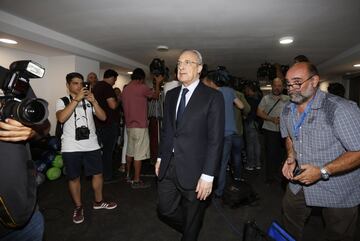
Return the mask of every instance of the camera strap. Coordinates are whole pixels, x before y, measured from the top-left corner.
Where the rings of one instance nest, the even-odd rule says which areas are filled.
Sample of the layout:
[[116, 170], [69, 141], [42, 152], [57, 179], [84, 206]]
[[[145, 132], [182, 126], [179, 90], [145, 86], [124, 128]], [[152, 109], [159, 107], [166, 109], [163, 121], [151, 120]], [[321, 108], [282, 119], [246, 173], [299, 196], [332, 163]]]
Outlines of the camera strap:
[[[88, 121], [86, 109], [86, 104], [85, 100], [82, 100], [82, 105], [84, 110], [86, 122], [87, 129], [88, 127]], [[77, 127], [77, 116], [76, 111], [77, 105], [74, 110], [74, 118], [75, 130]], [[73, 99], [71, 95], [68, 96], [70, 96], [70, 100], [72, 100]]]

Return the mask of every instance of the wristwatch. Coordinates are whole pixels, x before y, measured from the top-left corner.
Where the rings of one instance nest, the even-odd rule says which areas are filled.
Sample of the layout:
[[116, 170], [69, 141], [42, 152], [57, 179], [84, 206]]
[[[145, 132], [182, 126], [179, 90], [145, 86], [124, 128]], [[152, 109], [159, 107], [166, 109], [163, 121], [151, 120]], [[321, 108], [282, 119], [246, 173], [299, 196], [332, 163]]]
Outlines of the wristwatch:
[[323, 167], [320, 169], [321, 174], [321, 178], [325, 181], [329, 179], [330, 175], [330, 173], [325, 169], [327, 168]]

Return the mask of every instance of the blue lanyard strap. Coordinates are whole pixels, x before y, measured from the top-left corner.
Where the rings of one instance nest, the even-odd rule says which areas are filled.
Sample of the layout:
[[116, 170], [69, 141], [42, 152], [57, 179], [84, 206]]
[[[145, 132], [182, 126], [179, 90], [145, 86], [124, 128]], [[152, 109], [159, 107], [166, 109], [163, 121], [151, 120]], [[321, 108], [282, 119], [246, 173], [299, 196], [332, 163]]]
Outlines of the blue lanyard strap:
[[311, 111], [311, 107], [314, 100], [314, 98], [312, 98], [310, 102], [307, 105], [304, 111], [301, 115], [298, 121], [296, 123], [296, 115], [297, 109], [296, 111], [296, 106], [293, 102], [291, 105], [291, 109], [293, 118], [293, 133], [296, 139], [298, 139], [299, 135], [300, 128], [309, 112]]

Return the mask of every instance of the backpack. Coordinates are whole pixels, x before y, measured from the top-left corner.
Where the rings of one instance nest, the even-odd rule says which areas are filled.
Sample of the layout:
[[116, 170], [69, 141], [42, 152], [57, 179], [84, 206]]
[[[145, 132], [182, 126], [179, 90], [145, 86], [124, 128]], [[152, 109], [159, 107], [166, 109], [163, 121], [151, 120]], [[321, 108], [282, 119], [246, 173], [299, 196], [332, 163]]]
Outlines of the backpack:
[[[58, 121], [57, 121], [55, 133], [55, 136], [59, 142], [60, 144], [61, 142], [61, 137], [63, 133], [63, 123], [61, 123]], [[61, 99], [63, 102], [65, 106], [66, 107], [70, 102], [67, 96], [62, 97]]]
[[248, 183], [244, 181], [234, 181], [231, 183], [225, 188], [223, 196], [223, 200], [224, 204], [228, 205], [232, 208], [236, 208], [242, 205], [250, 205], [252, 204], [259, 199], [258, 195], [255, 193], [251, 185]]

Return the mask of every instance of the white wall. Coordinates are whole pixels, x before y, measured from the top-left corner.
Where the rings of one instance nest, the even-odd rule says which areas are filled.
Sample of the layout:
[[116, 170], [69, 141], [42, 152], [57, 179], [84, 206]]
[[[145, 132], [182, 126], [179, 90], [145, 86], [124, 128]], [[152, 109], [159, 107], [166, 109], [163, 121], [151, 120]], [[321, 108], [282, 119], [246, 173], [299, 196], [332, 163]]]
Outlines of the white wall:
[[49, 80], [47, 84], [43, 87], [45, 92], [45, 98], [49, 103], [49, 120], [51, 124], [51, 129], [50, 134], [54, 134], [56, 123], [56, 116], [55, 112], [56, 106], [56, 101], [60, 98], [68, 94], [66, 86], [66, 81], [65, 76], [69, 73], [75, 71], [75, 56], [59, 56], [55, 57], [50, 57], [49, 59], [48, 78]]
[[92, 60], [85, 58], [77, 56], [75, 56], [75, 71], [80, 73], [84, 76], [84, 80], [86, 80], [87, 76], [90, 72], [93, 72], [97, 74], [99, 79], [100, 65], [101, 64], [97, 61]]

